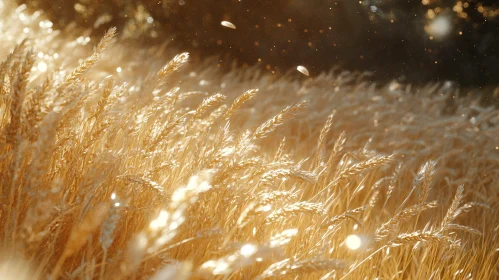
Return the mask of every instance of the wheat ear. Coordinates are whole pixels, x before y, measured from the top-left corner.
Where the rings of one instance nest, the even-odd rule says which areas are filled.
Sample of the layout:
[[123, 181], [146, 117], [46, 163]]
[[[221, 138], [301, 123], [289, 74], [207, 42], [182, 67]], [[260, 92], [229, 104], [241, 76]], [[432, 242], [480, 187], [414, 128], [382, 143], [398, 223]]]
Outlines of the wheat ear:
[[253, 135], [254, 138], [257, 139], [263, 138], [273, 131], [279, 126], [281, 125], [288, 119], [295, 115], [306, 107], [308, 103], [307, 101], [303, 101], [299, 103], [291, 106], [289, 106], [284, 109], [278, 114], [261, 125], [256, 129]]
[[227, 120], [245, 103], [254, 97], [258, 91], [258, 89], [250, 89], [237, 98], [236, 99], [225, 113], [222, 118], [226, 120]]

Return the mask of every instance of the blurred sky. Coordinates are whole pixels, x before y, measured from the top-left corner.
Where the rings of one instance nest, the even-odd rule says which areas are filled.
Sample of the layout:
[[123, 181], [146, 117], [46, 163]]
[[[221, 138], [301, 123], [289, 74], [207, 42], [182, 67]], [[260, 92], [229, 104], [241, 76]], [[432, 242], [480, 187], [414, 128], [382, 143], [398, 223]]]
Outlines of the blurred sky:
[[[499, 6], [492, 0], [468, 1], [444, 0], [363, 0], [359, 1], [309, 0], [130, 0], [59, 0], [43, 1], [24, 1], [32, 8], [45, 10], [57, 26], [64, 27], [75, 21], [80, 28], [93, 28], [93, 34], [99, 35], [110, 26], [117, 26], [124, 37], [147, 44], [169, 41], [175, 46], [201, 57], [216, 55], [221, 57], [221, 66], [229, 65], [232, 60], [237, 60], [241, 66], [259, 64], [270, 72], [279, 73], [290, 71], [298, 65], [304, 65], [314, 75], [338, 65], [347, 70], [371, 71], [375, 80], [380, 82], [398, 79], [405, 82], [422, 83], [451, 80], [464, 87], [497, 86], [499, 82]], [[228, 21], [235, 24], [236, 30], [221, 25], [221, 21]]]

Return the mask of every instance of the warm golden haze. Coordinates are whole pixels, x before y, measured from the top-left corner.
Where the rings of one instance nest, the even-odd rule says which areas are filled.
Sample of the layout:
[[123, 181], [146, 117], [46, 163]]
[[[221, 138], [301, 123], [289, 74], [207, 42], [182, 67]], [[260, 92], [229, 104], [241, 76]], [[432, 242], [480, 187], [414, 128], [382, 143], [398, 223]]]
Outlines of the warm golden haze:
[[209, 60], [203, 65], [188, 65], [188, 53], [175, 54], [163, 46], [143, 47], [122, 43], [114, 36], [121, 30], [109, 29], [98, 43], [82, 34], [53, 30], [41, 13], [33, 14], [6, 2], [0, 9], [0, 56], [0, 124], [1, 232], [0, 278], [5, 279], [313, 279], [496, 279], [498, 262], [499, 112], [495, 107], [483, 107], [475, 97], [458, 97], [451, 89], [437, 84], [418, 89], [394, 83], [377, 89], [360, 74], [337, 71], [309, 78], [294, 71], [289, 76], [277, 77], [261, 73], [257, 68], [235, 69], [226, 75], [218, 72], [216, 62]]

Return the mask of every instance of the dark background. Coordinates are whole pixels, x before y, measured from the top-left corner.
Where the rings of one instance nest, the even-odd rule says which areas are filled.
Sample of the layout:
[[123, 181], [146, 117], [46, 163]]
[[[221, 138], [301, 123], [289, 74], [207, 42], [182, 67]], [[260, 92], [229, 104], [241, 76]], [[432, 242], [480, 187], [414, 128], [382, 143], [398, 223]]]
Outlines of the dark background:
[[[228, 65], [235, 59], [241, 65], [261, 64], [264, 68], [276, 73], [289, 71], [299, 65], [305, 65], [312, 75], [329, 70], [336, 65], [348, 70], [371, 71], [375, 80], [381, 82], [397, 79], [404, 82], [419, 84], [435, 81], [455, 81], [460, 87], [493, 88], [499, 84], [499, 6], [493, 0], [467, 1], [445, 0], [364, 0], [360, 1], [304, 0], [145, 0], [141, 1], [121, 0], [67, 0], [37, 1], [23, 1], [31, 8], [44, 10], [58, 28], [64, 28], [73, 22], [79, 28], [92, 28], [92, 35], [101, 36], [104, 30], [115, 25], [124, 38], [147, 44], [161, 43], [167, 40], [177, 47], [190, 52], [196, 57], [221, 56], [221, 66]], [[432, 23], [431, 13], [438, 17], [444, 17], [449, 20], [451, 28], [449, 33], [441, 38], [433, 37], [424, 28]], [[236, 31], [220, 25], [221, 20], [228, 20], [237, 26]]]

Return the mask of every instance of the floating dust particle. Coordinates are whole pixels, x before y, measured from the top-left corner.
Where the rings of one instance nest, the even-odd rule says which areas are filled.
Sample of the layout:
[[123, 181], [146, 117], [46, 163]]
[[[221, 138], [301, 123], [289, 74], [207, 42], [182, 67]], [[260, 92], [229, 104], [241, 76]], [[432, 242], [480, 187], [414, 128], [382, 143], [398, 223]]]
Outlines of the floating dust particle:
[[223, 21], [222, 20], [221, 25], [232, 29], [236, 29], [236, 26], [232, 23], [228, 21]]
[[301, 65], [297, 67], [297, 70], [303, 74], [307, 76], [309, 76], [309, 72], [308, 69], [303, 66], [302, 67]]

